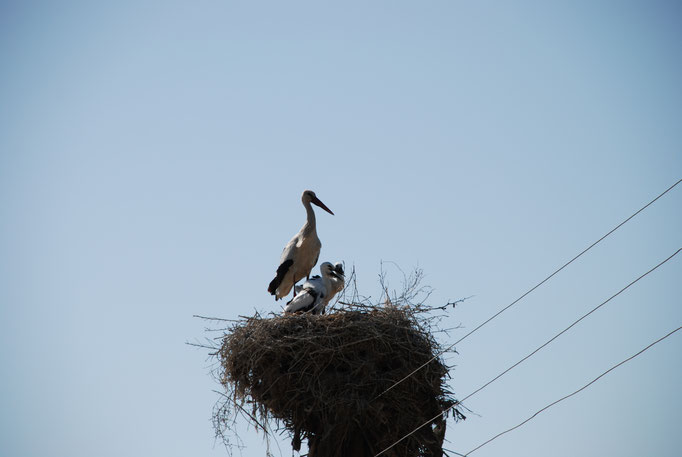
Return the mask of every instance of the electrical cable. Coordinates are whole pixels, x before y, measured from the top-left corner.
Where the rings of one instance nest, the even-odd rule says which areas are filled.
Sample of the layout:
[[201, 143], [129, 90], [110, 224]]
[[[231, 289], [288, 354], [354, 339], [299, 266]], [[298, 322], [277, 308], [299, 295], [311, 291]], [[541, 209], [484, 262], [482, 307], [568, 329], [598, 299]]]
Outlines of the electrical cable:
[[624, 220], [611, 230], [563, 265], [544, 279], [511, 303], [503, 308], [455, 342], [423, 364], [379, 394], [372, 400], [375, 400], [400, 384], [446, 352], [447, 352], [491, 321], [535, 290], [576, 260], [629, 221], [655, 202], [679, 184], [682, 180], [680, 179], [648, 203]]
[[501, 436], [514, 430], [520, 427], [531, 420], [544, 411], [557, 404], [575, 395], [585, 389], [610, 372], [622, 365], [638, 356], [656, 344], [662, 341], [681, 329], [682, 329], [682, 326], [670, 332], [647, 346], [635, 354], [613, 366], [577, 390], [545, 406], [520, 423], [496, 435], [465, 454], [464, 455], [465, 457]]
[[606, 300], [598, 305], [575, 321], [566, 328], [541, 345], [529, 354], [502, 372], [484, 385], [451, 406], [442, 411], [437, 415], [422, 424], [374, 456], [377, 457], [393, 447], [425, 426], [432, 423], [437, 419], [445, 414], [451, 409], [480, 391], [521, 363], [526, 360], [574, 326], [637, 282], [670, 260], [680, 252], [682, 248], [680, 248], [671, 255], [621, 289]]

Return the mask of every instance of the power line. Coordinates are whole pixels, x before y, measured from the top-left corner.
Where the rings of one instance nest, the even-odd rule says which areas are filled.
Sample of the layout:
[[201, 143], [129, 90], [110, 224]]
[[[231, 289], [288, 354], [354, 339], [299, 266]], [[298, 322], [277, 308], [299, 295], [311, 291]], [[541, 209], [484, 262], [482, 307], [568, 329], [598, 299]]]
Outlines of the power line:
[[679, 184], [682, 180], [680, 179], [648, 203], [642, 207], [585, 249], [548, 276], [511, 303], [503, 308], [455, 342], [423, 364], [379, 394], [374, 400], [382, 396], [435, 360], [443, 354], [447, 352], [491, 321], [535, 290], [576, 260], [629, 221], [655, 202]]
[[682, 248], [679, 249], [655, 266], [634, 280], [607, 299], [582, 316], [564, 329], [523, 358], [496, 376], [481, 387], [476, 390], [451, 406], [447, 408], [431, 419], [425, 422], [374, 456], [377, 457], [390, 449], [422, 428], [432, 423], [437, 419], [445, 414], [450, 410], [480, 391], [526, 360], [560, 336], [581, 321], [643, 278], [667, 262], [680, 252]]
[[537, 348], [517, 362], [499, 374], [479, 388], [458, 402], [462, 403], [467, 399], [479, 392], [538, 352], [587, 317], [597, 310], [640, 280], [658, 268], [678, 254], [682, 249], [681, 248], [654, 267], [634, 280], [604, 301], [582, 316]]
[[464, 455], [465, 457], [503, 435], [520, 427], [531, 420], [544, 411], [557, 404], [575, 395], [585, 389], [610, 372], [622, 365], [638, 356], [656, 344], [662, 341], [681, 329], [682, 329], [682, 326], [670, 332], [647, 346], [635, 354], [613, 366], [577, 390], [547, 405], [536, 412], [530, 417], [518, 424], [496, 435], [473, 449], [465, 454]]

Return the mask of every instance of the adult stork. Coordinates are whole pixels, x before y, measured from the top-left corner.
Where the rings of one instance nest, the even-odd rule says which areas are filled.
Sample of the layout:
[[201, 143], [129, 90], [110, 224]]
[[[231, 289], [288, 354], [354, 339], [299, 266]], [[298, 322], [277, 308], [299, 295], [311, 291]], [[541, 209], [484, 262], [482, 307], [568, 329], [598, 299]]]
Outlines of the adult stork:
[[278, 300], [288, 295], [294, 285], [303, 278], [309, 279], [310, 272], [317, 262], [320, 253], [321, 243], [317, 235], [315, 214], [311, 204], [318, 206], [333, 215], [334, 213], [321, 202], [312, 190], [305, 190], [301, 196], [302, 203], [306, 210], [307, 220], [300, 230], [289, 242], [285, 247], [282, 253], [275, 277], [268, 286], [268, 292]]
[[304, 283], [300, 288], [297, 285], [298, 293], [286, 306], [284, 311], [285, 313], [306, 312], [310, 311], [314, 314], [324, 314], [326, 306], [333, 297], [343, 288], [344, 280], [343, 269], [338, 270], [337, 266], [325, 261], [320, 267], [321, 276], [315, 276]]

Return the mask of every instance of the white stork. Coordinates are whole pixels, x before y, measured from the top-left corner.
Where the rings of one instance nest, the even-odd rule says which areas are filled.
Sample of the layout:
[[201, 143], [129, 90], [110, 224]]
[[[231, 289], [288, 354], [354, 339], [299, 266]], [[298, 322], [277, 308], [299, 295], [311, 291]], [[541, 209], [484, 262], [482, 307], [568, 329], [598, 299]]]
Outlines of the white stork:
[[304, 190], [301, 199], [307, 214], [307, 221], [300, 230], [289, 242], [285, 247], [282, 253], [275, 277], [268, 286], [268, 292], [278, 300], [288, 295], [294, 285], [304, 277], [309, 278], [310, 272], [317, 262], [320, 253], [321, 243], [317, 235], [315, 214], [312, 208], [311, 203], [316, 205], [333, 215], [334, 213], [321, 202], [312, 190]]
[[[328, 276], [330, 281], [330, 293], [327, 293], [323, 300], [315, 307], [317, 312], [313, 314], [324, 314], [326, 306], [333, 297], [344, 288], [345, 282], [345, 275], [342, 263], [337, 262]], [[311, 285], [319, 288], [321, 283], [319, 275], [315, 275], [302, 286], [296, 285], [293, 290], [298, 294], [304, 291], [304, 288], [308, 283], [315, 282]], [[323, 271], [322, 264], [319, 270]]]
[[343, 288], [344, 282], [343, 267], [339, 264], [333, 265], [328, 262], [323, 262], [320, 267], [321, 276], [315, 276], [304, 283], [303, 286], [295, 286], [299, 293], [286, 305], [284, 313], [306, 312], [310, 311], [314, 314], [324, 314], [326, 306], [333, 297]]
[[332, 289], [332, 293], [329, 299], [330, 299], [344, 288], [345, 284], [345, 275], [342, 262], [337, 262], [334, 266], [334, 271], [336, 273], [332, 275], [331, 281]]

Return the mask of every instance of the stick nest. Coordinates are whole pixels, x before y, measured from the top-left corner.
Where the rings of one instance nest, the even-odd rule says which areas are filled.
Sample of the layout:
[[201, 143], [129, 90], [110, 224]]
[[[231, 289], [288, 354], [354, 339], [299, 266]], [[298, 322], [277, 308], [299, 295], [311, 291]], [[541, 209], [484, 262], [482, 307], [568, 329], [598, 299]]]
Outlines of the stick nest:
[[[303, 314], [265, 317], [258, 315], [236, 321], [224, 336], [217, 354], [220, 362], [219, 379], [226, 390], [226, 401], [215, 412], [214, 419], [218, 432], [229, 429], [238, 412], [246, 415], [250, 422], [268, 433], [268, 424], [271, 420], [291, 433], [293, 449], [299, 450], [302, 437], [308, 439], [309, 457], [373, 456], [425, 423], [430, 422], [383, 454], [387, 456], [441, 456], [446, 423], [440, 412], [457, 403], [445, 386], [449, 370], [438, 355], [443, 351], [432, 335], [428, 319], [421, 318], [418, 308], [388, 305], [384, 306], [356, 306], [325, 315]], [[387, 392], [389, 388], [425, 363], [427, 365]], [[451, 408], [456, 420], [465, 417], [455, 408]]]

